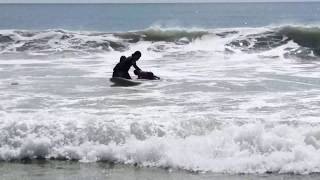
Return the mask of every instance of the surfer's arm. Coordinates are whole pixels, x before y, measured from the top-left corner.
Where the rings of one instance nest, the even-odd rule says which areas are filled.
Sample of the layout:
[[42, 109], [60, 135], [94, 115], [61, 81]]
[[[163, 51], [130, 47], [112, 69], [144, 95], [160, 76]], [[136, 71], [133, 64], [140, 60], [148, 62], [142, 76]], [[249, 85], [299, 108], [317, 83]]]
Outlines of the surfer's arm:
[[132, 62], [134, 63], [132, 64], [134, 68], [138, 71], [142, 71], [141, 70], [136, 64], [136, 62]]

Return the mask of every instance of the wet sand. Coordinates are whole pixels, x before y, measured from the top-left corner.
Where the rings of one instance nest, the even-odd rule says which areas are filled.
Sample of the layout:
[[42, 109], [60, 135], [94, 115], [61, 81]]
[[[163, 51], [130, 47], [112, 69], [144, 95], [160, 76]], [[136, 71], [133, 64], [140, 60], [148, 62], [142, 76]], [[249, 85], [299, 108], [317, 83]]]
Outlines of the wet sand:
[[320, 179], [320, 174], [306, 175], [278, 174], [264, 174], [260, 175], [254, 174], [232, 175], [224, 174], [202, 173], [196, 173], [180, 170], [170, 170], [158, 168], [146, 168], [124, 165], [118, 165], [106, 163], [84, 163], [65, 161], [33, 161], [31, 162], [23, 162], [25, 163], [17, 162], [6, 163], [4, 162], [0, 163], [0, 179], [3, 180], [102, 180], [106, 179], [111, 180], [163, 180], [161, 179], [170, 180], [243, 180], [316, 180]]

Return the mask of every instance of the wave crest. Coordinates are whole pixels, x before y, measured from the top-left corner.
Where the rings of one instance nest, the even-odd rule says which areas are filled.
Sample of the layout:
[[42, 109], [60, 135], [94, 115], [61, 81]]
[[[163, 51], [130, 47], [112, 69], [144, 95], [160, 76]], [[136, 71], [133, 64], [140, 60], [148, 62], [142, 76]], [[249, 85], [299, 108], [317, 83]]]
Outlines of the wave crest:
[[192, 41], [205, 35], [209, 34], [209, 32], [207, 31], [195, 30], [197, 31], [189, 31], [182, 29], [155, 29], [151, 28], [146, 30], [134, 32], [119, 33], [115, 34], [117, 36], [125, 39], [129, 39], [131, 43], [132, 42], [137, 42], [141, 40], [148, 41], [156, 42], [159, 41], [172, 42], [176, 42], [180, 40], [183, 40]]
[[283, 35], [291, 39], [296, 43], [303, 47], [305, 47], [309, 48], [318, 56], [320, 56], [320, 28], [316, 27], [302, 27], [286, 26], [288, 27], [283, 27], [279, 32]]

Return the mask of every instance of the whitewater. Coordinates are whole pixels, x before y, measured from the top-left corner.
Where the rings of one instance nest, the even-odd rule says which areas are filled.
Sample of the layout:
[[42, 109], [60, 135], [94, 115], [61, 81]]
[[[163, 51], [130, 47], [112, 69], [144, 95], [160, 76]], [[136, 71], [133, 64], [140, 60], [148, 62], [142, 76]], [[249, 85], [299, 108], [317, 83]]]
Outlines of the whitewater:
[[[274, 25], [254, 28], [166, 28], [155, 26], [146, 29], [123, 32], [71, 31], [61, 29], [43, 30], [0, 30], [0, 162], [19, 162], [26, 159], [67, 160], [74, 160], [80, 163], [105, 162], [144, 167], [156, 167], [172, 169], [181, 169], [193, 172], [208, 172], [234, 174], [243, 173], [278, 173], [311, 174], [320, 172], [320, 127], [319, 123], [320, 97], [319, 62], [320, 28], [315, 25]], [[142, 51], [142, 57], [138, 64], [143, 70], [151, 71], [161, 77], [161, 81], [148, 81], [139, 86], [131, 87], [113, 87], [109, 80], [112, 74], [112, 70], [122, 55], [130, 56], [136, 50]]]

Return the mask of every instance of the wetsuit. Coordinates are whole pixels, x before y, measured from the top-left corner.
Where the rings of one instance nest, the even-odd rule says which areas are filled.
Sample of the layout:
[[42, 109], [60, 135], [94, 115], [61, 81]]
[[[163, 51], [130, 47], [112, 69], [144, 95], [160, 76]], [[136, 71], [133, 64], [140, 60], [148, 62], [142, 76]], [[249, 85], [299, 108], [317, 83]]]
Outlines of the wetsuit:
[[136, 64], [136, 60], [133, 59], [131, 55], [130, 57], [126, 58], [125, 60], [121, 61], [114, 67], [113, 72], [113, 77], [120, 77], [128, 79], [132, 79], [131, 78], [128, 72], [130, 69], [132, 65], [137, 71], [141, 71], [141, 70]]

